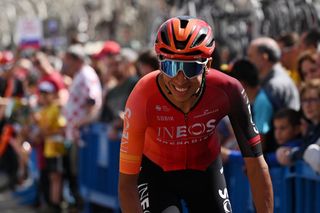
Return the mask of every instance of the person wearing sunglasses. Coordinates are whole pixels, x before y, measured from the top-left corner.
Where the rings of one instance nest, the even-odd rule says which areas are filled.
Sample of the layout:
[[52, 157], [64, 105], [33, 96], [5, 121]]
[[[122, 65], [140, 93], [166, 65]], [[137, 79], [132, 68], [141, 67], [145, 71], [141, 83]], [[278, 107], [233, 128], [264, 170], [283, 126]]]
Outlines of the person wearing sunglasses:
[[124, 121], [120, 150], [119, 198], [122, 213], [130, 213], [150, 212], [157, 213], [177, 213], [182, 212], [182, 199], [189, 212], [232, 212], [231, 206], [224, 177], [220, 154], [220, 145], [217, 134], [216, 127], [219, 121], [228, 114], [232, 124], [244, 158], [256, 208], [259, 213], [273, 212], [273, 195], [269, 171], [262, 154], [259, 134], [252, 120], [248, 98], [241, 84], [235, 79], [210, 68], [212, 54], [215, 47], [214, 37], [212, 29], [205, 21], [197, 18], [185, 16], [169, 18], [159, 28], [155, 43], [155, 50], [158, 56], [160, 69], [150, 73], [141, 78], [132, 91], [127, 101], [123, 117]]

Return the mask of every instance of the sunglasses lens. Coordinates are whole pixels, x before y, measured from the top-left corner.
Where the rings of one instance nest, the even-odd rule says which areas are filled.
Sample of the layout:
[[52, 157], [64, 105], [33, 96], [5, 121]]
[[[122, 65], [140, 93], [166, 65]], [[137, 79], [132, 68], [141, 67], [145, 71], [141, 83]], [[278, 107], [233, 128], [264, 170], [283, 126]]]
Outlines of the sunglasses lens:
[[167, 76], [171, 77], [175, 77], [178, 73], [179, 71], [183, 71], [184, 75], [188, 78], [192, 78], [197, 76], [203, 72], [205, 65], [206, 67], [206, 62], [203, 63], [194, 61], [190, 62], [180, 61], [167, 60], [164, 60], [160, 61], [160, 68]]

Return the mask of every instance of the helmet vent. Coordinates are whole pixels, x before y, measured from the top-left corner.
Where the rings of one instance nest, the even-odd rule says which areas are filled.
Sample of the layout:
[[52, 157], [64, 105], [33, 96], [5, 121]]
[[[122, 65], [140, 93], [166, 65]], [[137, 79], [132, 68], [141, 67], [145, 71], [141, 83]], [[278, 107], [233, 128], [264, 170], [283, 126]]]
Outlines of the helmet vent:
[[[176, 36], [173, 32], [173, 37], [175, 46], [176, 48], [181, 50], [186, 48], [186, 46], [188, 43], [191, 37], [194, 30], [194, 28], [192, 31], [188, 36], [186, 40], [182, 41], [177, 40]], [[173, 29], [172, 29], [173, 31], [175, 30]], [[180, 20], [183, 21], [185, 20]]]
[[175, 45], [177, 49], [185, 49], [188, 42], [190, 38], [190, 35], [187, 40], [183, 41], [175, 41]]
[[210, 42], [205, 46], [209, 47], [212, 47], [215, 40], [213, 37], [212, 37]]
[[168, 45], [169, 46], [170, 46], [169, 39], [168, 38], [167, 31], [163, 30], [161, 32], [161, 38], [164, 44]]
[[189, 53], [184, 53], [184, 55], [189, 56], [197, 55], [201, 55], [203, 52], [199, 50], [195, 50], [197, 51], [187, 52]]
[[173, 54], [175, 53], [165, 48], [160, 48], [160, 51], [167, 54]]
[[201, 28], [197, 36], [194, 40], [191, 46], [192, 47], [198, 46], [199, 45], [203, 42], [206, 37], [208, 32], [208, 28]]
[[187, 20], [181, 19], [180, 22], [181, 28], [185, 29], [187, 25], [189, 22], [189, 20]]

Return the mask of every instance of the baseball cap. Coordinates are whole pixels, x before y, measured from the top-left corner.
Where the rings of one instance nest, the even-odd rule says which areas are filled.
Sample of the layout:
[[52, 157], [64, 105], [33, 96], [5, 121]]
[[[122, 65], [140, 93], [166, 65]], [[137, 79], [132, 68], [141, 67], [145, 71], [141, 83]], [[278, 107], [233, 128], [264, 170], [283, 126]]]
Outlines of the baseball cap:
[[121, 49], [120, 55], [128, 61], [131, 62], [135, 62], [137, 60], [138, 56], [137, 52], [130, 48], [122, 48], [122, 51]]
[[120, 45], [116, 41], [108, 40], [106, 41], [105, 41], [100, 52], [95, 55], [94, 56], [94, 57], [99, 58], [101, 58], [105, 56], [112, 55], [118, 55], [120, 53], [121, 49]]
[[87, 56], [85, 50], [82, 46], [83, 45], [77, 44], [69, 46], [67, 50], [66, 51], [67, 54], [70, 54], [77, 57], [78, 58], [84, 61], [87, 60]]
[[57, 91], [57, 90], [54, 84], [48, 81], [44, 81], [40, 83], [38, 87], [38, 88], [40, 92], [49, 93], [53, 93]]

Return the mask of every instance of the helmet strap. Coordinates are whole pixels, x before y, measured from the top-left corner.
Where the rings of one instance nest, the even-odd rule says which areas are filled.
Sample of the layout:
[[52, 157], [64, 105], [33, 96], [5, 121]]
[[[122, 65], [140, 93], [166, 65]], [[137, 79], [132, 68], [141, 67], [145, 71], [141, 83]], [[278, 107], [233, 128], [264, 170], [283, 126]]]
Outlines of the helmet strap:
[[205, 85], [206, 71], [205, 69], [202, 74], [202, 78], [201, 83], [199, 89], [196, 91], [197, 92], [192, 95], [193, 96], [199, 97], [202, 92], [203, 92]]
[[168, 95], [172, 95], [172, 93], [165, 82], [164, 81], [164, 85], [167, 91], [167, 93]]

